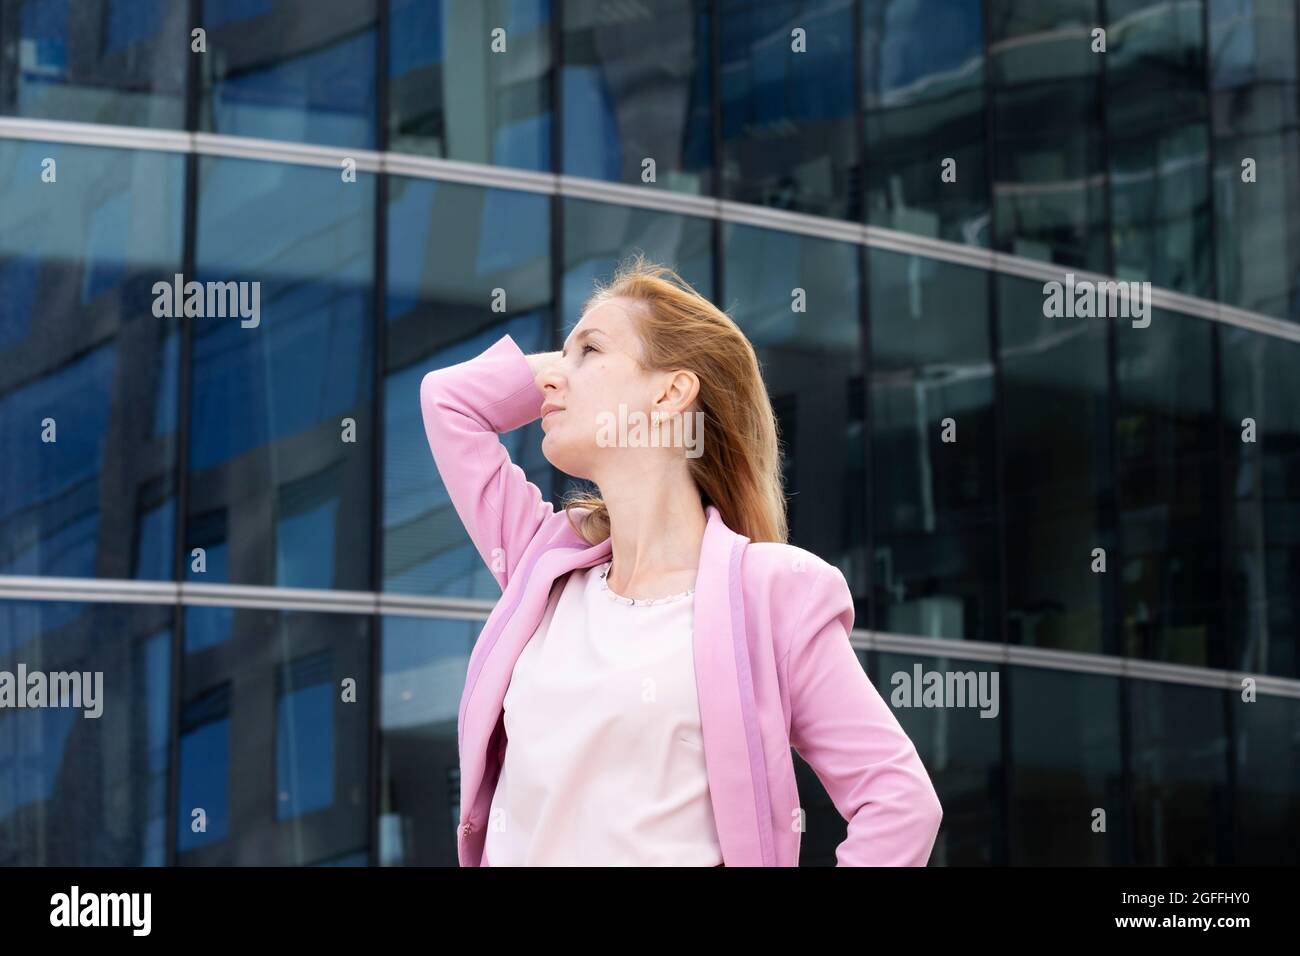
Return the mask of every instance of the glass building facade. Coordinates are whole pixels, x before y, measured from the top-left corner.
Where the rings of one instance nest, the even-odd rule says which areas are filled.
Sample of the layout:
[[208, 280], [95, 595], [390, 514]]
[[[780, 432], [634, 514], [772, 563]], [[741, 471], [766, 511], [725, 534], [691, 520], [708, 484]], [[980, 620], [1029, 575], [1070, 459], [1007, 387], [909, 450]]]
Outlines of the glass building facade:
[[[498, 592], [442, 489], [422, 428], [417, 392], [424, 372], [472, 357], [507, 332], [528, 352], [558, 348], [595, 281], [635, 248], [671, 265], [739, 322], [758, 350], [786, 446], [791, 540], [841, 567], [858, 603], [853, 643], [887, 701], [898, 672], [997, 671], [1001, 710], [898, 708], [946, 808], [931, 865], [1300, 863], [1300, 5], [1294, 0], [52, 0], [0, 0], [0, 670], [102, 672], [102, 716], [55, 708], [0, 709], [0, 864], [454, 865], [459, 793], [455, 718], [470, 650]], [[1044, 285], [1072, 276], [1151, 283], [1150, 322], [1048, 315]], [[259, 283], [260, 320], [157, 313], [154, 283], [185, 280]], [[802, 863], [828, 865], [846, 829], [810, 767], [795, 759], [807, 819]], [[516, 463], [557, 498], [570, 484], [542, 458], [537, 423], [502, 437]]]

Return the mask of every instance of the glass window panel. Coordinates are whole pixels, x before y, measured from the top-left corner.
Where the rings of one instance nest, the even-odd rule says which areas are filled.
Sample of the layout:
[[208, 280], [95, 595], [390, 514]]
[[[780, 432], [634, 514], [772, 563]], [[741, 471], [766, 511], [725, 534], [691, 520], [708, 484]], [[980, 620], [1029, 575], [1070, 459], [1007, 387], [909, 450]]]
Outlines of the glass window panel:
[[[1128, 829], [1125, 822], [1120, 730], [1120, 681], [1115, 677], [1021, 666], [1004, 668], [1004, 692], [1010, 693], [1011, 749], [1009, 760], [1012, 769], [1011, 866], [1049, 866], [1122, 865], [1128, 862]], [[1093, 830], [1096, 808], [1106, 810], [1106, 835]]]
[[[720, 81], [722, 108], [723, 198], [853, 221], [861, 220], [859, 154], [854, 64], [854, 5], [836, 0], [721, 0]], [[801, 29], [805, 52], [795, 52], [794, 29]]]
[[1090, 31], [1099, 21], [1094, 0], [986, 0], [989, 11], [990, 66], [992, 73], [996, 160], [994, 171], [996, 248], [1023, 256], [1102, 271], [1106, 269], [1105, 193], [1102, 160], [1103, 131], [1097, 78], [1102, 54], [1092, 53]]
[[[864, 4], [864, 78], [868, 223], [935, 238], [981, 246], [990, 245], [986, 135], [983, 0], [868, 0]], [[949, 158], [956, 164], [946, 179], [942, 163]]]
[[[196, 282], [244, 283], [241, 316], [207, 315], [194, 318], [186, 576], [192, 581], [366, 590], [371, 586], [370, 486], [372, 482], [373, 282], [374, 176], [359, 173], [356, 183], [343, 182], [337, 170], [204, 156], [200, 162]], [[225, 560], [196, 573], [189, 549], [224, 544], [232, 544]], [[224, 523], [206, 516], [225, 511]]]
[[[180, 803], [177, 809], [179, 858], [182, 865], [313, 865], [351, 854], [368, 852], [370, 801], [370, 644], [374, 618], [370, 615], [300, 611], [188, 606], [187, 627], [212, 615], [234, 618], [227, 640], [186, 656], [181, 699]], [[196, 831], [198, 808], [206, 812], [206, 832]]]
[[181, 853], [223, 842], [231, 836], [230, 801], [229, 787], [231, 776], [229, 686], [221, 685], [186, 701], [181, 709], [180, 726], [178, 849]]
[[[550, 0], [387, 0], [389, 7], [389, 145], [391, 150], [540, 171], [551, 171], [552, 114], [549, 73], [552, 67]], [[505, 50], [493, 52], [493, 30], [504, 29]]]
[[[1300, 8], [1291, 0], [1208, 0], [1215, 163], [1215, 217], [1219, 298], [1227, 303], [1300, 323], [1300, 217], [1293, 212], [1300, 207], [1300, 42]], [[1254, 160], [1254, 182], [1244, 182], [1243, 162]]]
[[364, 867], [369, 865], [369, 854], [365, 852], [357, 852], [342, 855], [333, 859], [314, 863], [309, 865], [319, 867]]
[[[389, 183], [387, 333], [385, 384], [384, 588], [391, 591], [496, 599], [501, 589], [469, 539], [437, 472], [423, 424], [418, 390], [425, 373], [473, 358], [506, 333], [527, 353], [550, 350], [554, 320], [551, 297], [549, 196], [524, 192], [395, 177]], [[549, 496], [551, 470], [541, 452], [541, 429], [537, 421], [501, 436], [514, 462]]]
[[281, 665], [276, 668], [277, 698], [276, 729], [276, 807], [278, 820], [290, 819], [329, 807], [335, 800], [335, 739], [333, 665], [331, 653], [324, 651]]
[[1233, 825], [1236, 841], [1233, 862], [1239, 865], [1297, 865], [1300, 861], [1300, 813], [1295, 812], [1300, 793], [1300, 699], [1260, 693], [1254, 702], [1242, 702], [1240, 692], [1229, 693], [1236, 733], [1236, 757]]
[[453, 620], [422, 617], [384, 616], [382, 620], [380, 745], [381, 749], [380, 866], [457, 865], [456, 828], [459, 820], [460, 796], [457, 728], [460, 703], [470, 655], [484, 622], [476, 620]]
[[871, 362], [871, 429], [874, 615], [873, 628], [916, 635], [1001, 641], [998, 619], [999, 584], [995, 486], [993, 369], [990, 355], [987, 272], [932, 260], [873, 249], [869, 251]]
[[[0, 206], [0, 574], [120, 578], [173, 579], [177, 320], [153, 315], [153, 284], [174, 274], [180, 262], [184, 157], [176, 154], [0, 139], [0, 180], [35, 184], [8, 192]], [[54, 182], [41, 182], [42, 169], [54, 170]]]
[[[28, 333], [35, 309], [39, 262], [36, 257], [18, 251], [11, 245], [6, 245], [4, 258], [0, 260], [0, 320], [0, 349], [8, 349], [20, 343]], [[6, 218], [6, 228], [10, 224]]]
[[1269, 83], [1293, 83], [1300, 79], [1300, 52], [1294, 40], [1297, 12], [1293, 0], [1207, 0], [1212, 56], [1210, 61], [1212, 85], [1217, 90], [1258, 82]]
[[784, 478], [791, 541], [839, 566], [861, 605], [859, 612], [865, 622], [866, 574], [863, 449], [861, 289], [858, 246], [777, 231], [728, 223], [723, 225], [724, 261], [723, 297], [727, 311], [754, 345], [777, 419], [784, 458]]
[[1003, 845], [1006, 826], [1006, 798], [1000, 724], [1007, 717], [1001, 712], [997, 718], [980, 717], [982, 707], [936, 707], [900, 706], [894, 699], [906, 700], [906, 690], [914, 685], [918, 667], [924, 682], [926, 672], [939, 671], [946, 685], [948, 672], [981, 674], [986, 672], [985, 687], [992, 691], [991, 675], [999, 672], [998, 693], [1003, 694], [1004, 667], [991, 662], [879, 652], [873, 682], [913, 742], [945, 810], [942, 823], [930, 860], [931, 866], [984, 866], [1005, 864]]
[[1109, 562], [1107, 573], [1120, 573], [1123, 654], [1190, 665], [1221, 667], [1227, 663], [1221, 624], [1222, 568], [1218, 433], [1214, 412], [1211, 325], [1199, 318], [1152, 309], [1149, 328], [1135, 328], [1122, 319], [1117, 326], [1117, 417], [1116, 452], [1122, 569]]
[[1156, 681], [1128, 680], [1127, 688], [1132, 730], [1132, 771], [1135, 806], [1134, 863], [1139, 866], [1210, 866], [1228, 863], [1233, 841], [1232, 819], [1228, 811], [1227, 743], [1224, 722], [1224, 690]]
[[1300, 676], [1300, 498], [1300, 344], [1225, 325], [1220, 331], [1223, 395], [1225, 470], [1228, 510], [1223, 517], [1224, 538], [1228, 549], [1228, 619], [1232, 641], [1233, 667], [1292, 678]]
[[328, 469], [277, 489], [277, 585], [288, 586], [329, 588], [336, 574], [334, 547], [338, 535], [339, 505], [344, 496], [342, 468], [336, 463]]
[[[188, 654], [197, 652], [230, 639], [233, 632], [234, 617], [233, 610], [229, 608], [205, 608], [201, 610], [188, 605], [185, 609], [185, 652]], [[224, 560], [224, 546], [219, 552]]]
[[708, 0], [654, 0], [650, 3], [612, 5], [594, 0], [565, 0], [563, 7], [563, 170], [566, 174], [642, 186], [645, 158], [655, 161], [655, 184], [661, 188], [696, 194], [712, 192], [711, 63], [710, 13]]
[[137, 531], [137, 551], [133, 564], [133, 577], [160, 580], [173, 578], [173, 566], [175, 523], [175, 502], [169, 499], [157, 507], [142, 511]]
[[1108, 503], [1113, 497], [1106, 323], [1094, 319], [1045, 317], [1043, 283], [999, 274], [997, 281], [1002, 410], [1008, 641], [1018, 644], [1097, 653], [1115, 653], [1109, 628], [1113, 620], [1114, 576], [1092, 572], [1092, 550], [1097, 546], [1112, 552], [1116, 543]]
[[1210, 295], [1213, 274], [1208, 167], [1209, 140], [1202, 3], [1161, 0], [1107, 0], [1106, 113], [1115, 276], [1143, 281], [1195, 295]]
[[703, 296], [712, 299], [712, 243], [713, 223], [710, 219], [655, 211], [637, 207], [567, 198], [563, 202], [564, 267], [561, 310], [565, 336], [581, 318], [581, 310], [597, 281], [608, 281], [620, 261], [636, 250], [644, 252], [648, 260], [664, 264], [674, 269]]
[[29, 694], [34, 673], [45, 676], [47, 689], [70, 686], [58, 674], [81, 675], [76, 687], [88, 695], [58, 700], [62, 706], [0, 708], [0, 866], [160, 866], [166, 863], [167, 788], [170, 757], [171, 643], [173, 608], [148, 605], [0, 600], [0, 671], [17, 679], [20, 666], [28, 679], [20, 690]]
[[179, 399], [179, 362], [180, 336], [178, 323], [172, 322], [172, 329], [167, 336], [160, 359], [161, 367], [156, 377], [156, 398], [153, 416], [152, 438], [158, 438], [176, 429]]
[[188, 4], [165, 0], [103, 0], [92, 4], [83, 0], [0, 0], [0, 114], [38, 119], [177, 129], [184, 127], [186, 74], [189, 56]]
[[377, 0], [263, 0], [251, 4], [246, 0], [202, 0], [200, 20], [206, 32], [207, 52], [198, 56], [201, 81], [200, 130], [224, 134], [363, 148], [376, 147], [376, 100]]

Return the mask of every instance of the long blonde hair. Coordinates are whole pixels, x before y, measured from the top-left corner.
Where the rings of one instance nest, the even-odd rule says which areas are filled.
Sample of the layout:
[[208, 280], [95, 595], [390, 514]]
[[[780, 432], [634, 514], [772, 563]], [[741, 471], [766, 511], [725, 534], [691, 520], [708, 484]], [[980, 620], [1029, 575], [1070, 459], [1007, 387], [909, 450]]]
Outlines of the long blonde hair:
[[[582, 310], [613, 298], [627, 298], [644, 304], [629, 313], [643, 345], [642, 367], [665, 371], [685, 368], [697, 374], [700, 385], [695, 407], [703, 413], [704, 438], [701, 456], [687, 459], [689, 472], [700, 492], [702, 505], [715, 505], [726, 526], [754, 541], [787, 542], [788, 530], [776, 420], [753, 347], [734, 320], [699, 293], [671, 268], [649, 262], [639, 253], [620, 264], [608, 286], [598, 283]], [[591, 544], [598, 544], [610, 535], [610, 517], [600, 495], [579, 489], [565, 496], [563, 506], [576, 532]], [[574, 522], [574, 509], [588, 510], [579, 524]]]

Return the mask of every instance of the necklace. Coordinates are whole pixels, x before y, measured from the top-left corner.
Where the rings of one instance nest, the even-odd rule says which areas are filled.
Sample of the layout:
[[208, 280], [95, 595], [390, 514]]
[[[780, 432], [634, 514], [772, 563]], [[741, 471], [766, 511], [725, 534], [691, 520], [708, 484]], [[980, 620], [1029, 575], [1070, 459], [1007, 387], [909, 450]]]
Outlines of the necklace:
[[619, 603], [631, 606], [645, 606], [656, 605], [671, 602], [691, 596], [696, 591], [694, 587], [679, 593], [658, 598], [644, 599], [635, 599], [623, 596], [613, 591], [608, 585], [607, 578], [612, 569], [612, 561], [605, 563], [599, 571], [599, 575], [603, 592]]

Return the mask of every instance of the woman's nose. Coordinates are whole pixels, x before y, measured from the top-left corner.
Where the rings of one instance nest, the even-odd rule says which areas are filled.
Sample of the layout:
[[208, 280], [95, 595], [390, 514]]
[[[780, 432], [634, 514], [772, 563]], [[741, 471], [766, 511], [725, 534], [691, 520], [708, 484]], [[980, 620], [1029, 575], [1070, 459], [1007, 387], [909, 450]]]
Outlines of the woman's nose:
[[552, 389], [558, 389], [563, 380], [559, 367], [560, 362], [553, 362], [539, 371], [536, 377], [535, 381], [540, 390], [544, 391], [549, 387]]

